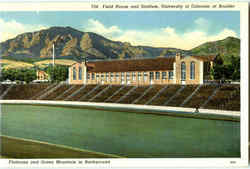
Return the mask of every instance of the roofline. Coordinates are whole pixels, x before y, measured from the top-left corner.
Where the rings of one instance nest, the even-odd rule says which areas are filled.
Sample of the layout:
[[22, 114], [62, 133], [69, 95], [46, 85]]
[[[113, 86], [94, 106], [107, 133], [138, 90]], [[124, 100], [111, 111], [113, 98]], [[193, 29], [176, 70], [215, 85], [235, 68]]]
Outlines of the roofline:
[[[130, 59], [132, 58], [120, 59], [114, 59], [102, 60], [88, 61], [87, 64], [89, 63], [104, 62], [116, 62], [129, 61], [148, 60], [167, 59], [165, 60], [171, 59], [175, 59], [175, 56], [166, 57], [162, 57], [156, 56], [158, 57], [142, 58], [134, 58]], [[184, 57], [192, 57], [199, 60], [205, 60], [199, 57], [214, 57], [215, 59], [216, 55], [215, 54], [213, 55], [184, 55]], [[83, 61], [81, 62], [76, 62], [70, 65], [71, 66], [72, 66], [78, 63], [80, 64], [84, 62]]]
[[130, 59], [132, 58], [120, 59], [114, 59], [102, 60], [88, 61], [87, 63], [103, 62], [107, 62], [122, 61], [133, 61], [137, 60], [135, 61], [142, 60], [148, 60], [152, 59], [150, 60], [163, 59], [173, 59], [176, 57], [153, 57], [149, 58], [134, 58]]
[[[217, 55], [192, 55], [190, 56], [196, 59], [204, 61], [204, 60], [213, 61]], [[210, 60], [209, 57], [213, 57], [214, 58]], [[204, 59], [199, 57], [206, 57]]]

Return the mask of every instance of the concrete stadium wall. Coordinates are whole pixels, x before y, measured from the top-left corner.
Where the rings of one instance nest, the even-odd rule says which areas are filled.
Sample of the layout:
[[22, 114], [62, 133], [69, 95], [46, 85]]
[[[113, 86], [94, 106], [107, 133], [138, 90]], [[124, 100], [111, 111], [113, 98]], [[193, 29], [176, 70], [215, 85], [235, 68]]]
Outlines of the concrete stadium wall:
[[[128, 104], [108, 103], [102, 103], [88, 102], [68, 101], [56, 101], [38, 100], [0, 100], [0, 104], [31, 104], [40, 105], [38, 104], [47, 105], [53, 105], [72, 106], [78, 106], [99, 107], [115, 108], [128, 109], [143, 110], [162, 111], [178, 112], [195, 113], [197, 109], [193, 108], [174, 107], [164, 106], [160, 106], [142, 105]], [[240, 117], [240, 111], [227, 111], [223, 110], [205, 109], [199, 109], [199, 113], [208, 114], [224, 115], [227, 116]]]

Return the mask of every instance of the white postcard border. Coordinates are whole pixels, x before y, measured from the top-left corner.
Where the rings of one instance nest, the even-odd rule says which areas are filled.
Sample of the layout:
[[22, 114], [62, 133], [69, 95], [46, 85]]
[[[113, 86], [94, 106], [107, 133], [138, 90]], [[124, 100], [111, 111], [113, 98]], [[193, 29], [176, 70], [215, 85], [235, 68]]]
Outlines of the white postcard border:
[[[0, 11], [56, 11], [54, 10], [61, 11], [90, 11], [94, 10], [103, 11], [117, 11], [115, 10], [124, 11], [143, 10], [153, 11], [157, 10], [186, 11], [198, 11], [202, 10], [211, 11], [220, 11], [224, 10], [231, 11], [240, 11], [240, 22], [241, 30], [240, 28], [241, 50], [241, 158], [145, 158], [138, 158], [106, 159], [66, 159], [69, 160], [76, 160], [77, 162], [81, 161], [83, 163], [74, 165], [70, 164], [43, 164], [35, 165], [29, 164], [33, 160], [53, 160], [51, 159], [22, 159], [30, 162], [27, 164], [10, 164], [10, 159], [0, 159], [0, 165], [3, 167], [74, 167], [202, 167], [200, 166], [209, 167], [231, 167], [248, 166], [248, 65], [248, 35], [248, 3], [215, 2], [211, 3], [205, 2], [201, 3], [195, 2], [179, 2], [181, 3], [173, 2], [130, 2], [98, 2], [94, 1], [93, 3], [87, 2], [65, 2], [61, 3], [57, 2], [16, 2], [8, 3], [6, 2], [0, 3]], [[103, 4], [124, 5], [140, 4], [151, 5], [160, 5], [164, 3], [165, 4], [188, 6], [187, 5], [197, 4], [208, 5], [215, 8], [174, 8], [163, 8], [157, 9], [151, 8], [129, 9], [117, 8], [113, 9], [101, 8], [97, 9], [90, 5], [97, 4], [101, 7]], [[87, 164], [85, 160], [101, 161], [108, 160], [111, 162], [107, 164], [96, 164], [98, 163]], [[219, 4], [229, 5], [232, 4], [236, 6], [233, 8], [216, 8], [214, 7]]]

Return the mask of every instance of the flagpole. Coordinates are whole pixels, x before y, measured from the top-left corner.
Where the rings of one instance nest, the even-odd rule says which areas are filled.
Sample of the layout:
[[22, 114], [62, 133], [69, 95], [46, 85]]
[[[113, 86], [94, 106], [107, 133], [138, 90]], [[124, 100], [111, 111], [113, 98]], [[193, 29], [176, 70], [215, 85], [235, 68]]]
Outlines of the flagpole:
[[54, 42], [53, 44], [53, 68], [55, 64], [55, 55]]

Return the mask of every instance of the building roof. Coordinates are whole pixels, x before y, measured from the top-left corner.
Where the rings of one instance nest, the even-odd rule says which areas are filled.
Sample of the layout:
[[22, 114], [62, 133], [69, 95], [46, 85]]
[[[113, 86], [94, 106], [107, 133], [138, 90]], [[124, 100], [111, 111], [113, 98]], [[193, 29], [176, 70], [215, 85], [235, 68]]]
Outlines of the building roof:
[[103, 61], [89, 62], [87, 63], [88, 71], [91, 72], [119, 72], [138, 71], [149, 71], [168, 70], [173, 70], [173, 63], [175, 62], [175, 58], [173, 57], [169, 58], [163, 58], [145, 59], [141, 59], [123, 60]]
[[191, 56], [197, 59], [201, 60], [205, 62], [213, 61], [216, 57], [216, 55], [211, 55], [207, 56]]
[[[137, 59], [119, 60], [99, 61], [93, 61], [87, 62], [87, 66], [88, 72], [96, 72], [94, 73], [101, 72], [119, 72], [140, 71], [152, 71], [169, 70], [173, 70], [173, 64], [175, 61], [175, 57], [171, 57], [167, 58], [163, 58]], [[209, 56], [189, 56], [194, 58], [205, 62], [213, 61], [215, 59], [216, 55], [211, 55]], [[75, 63], [72, 65], [77, 64], [81, 64], [79, 63]], [[183, 56], [186, 57], [188, 56]]]

